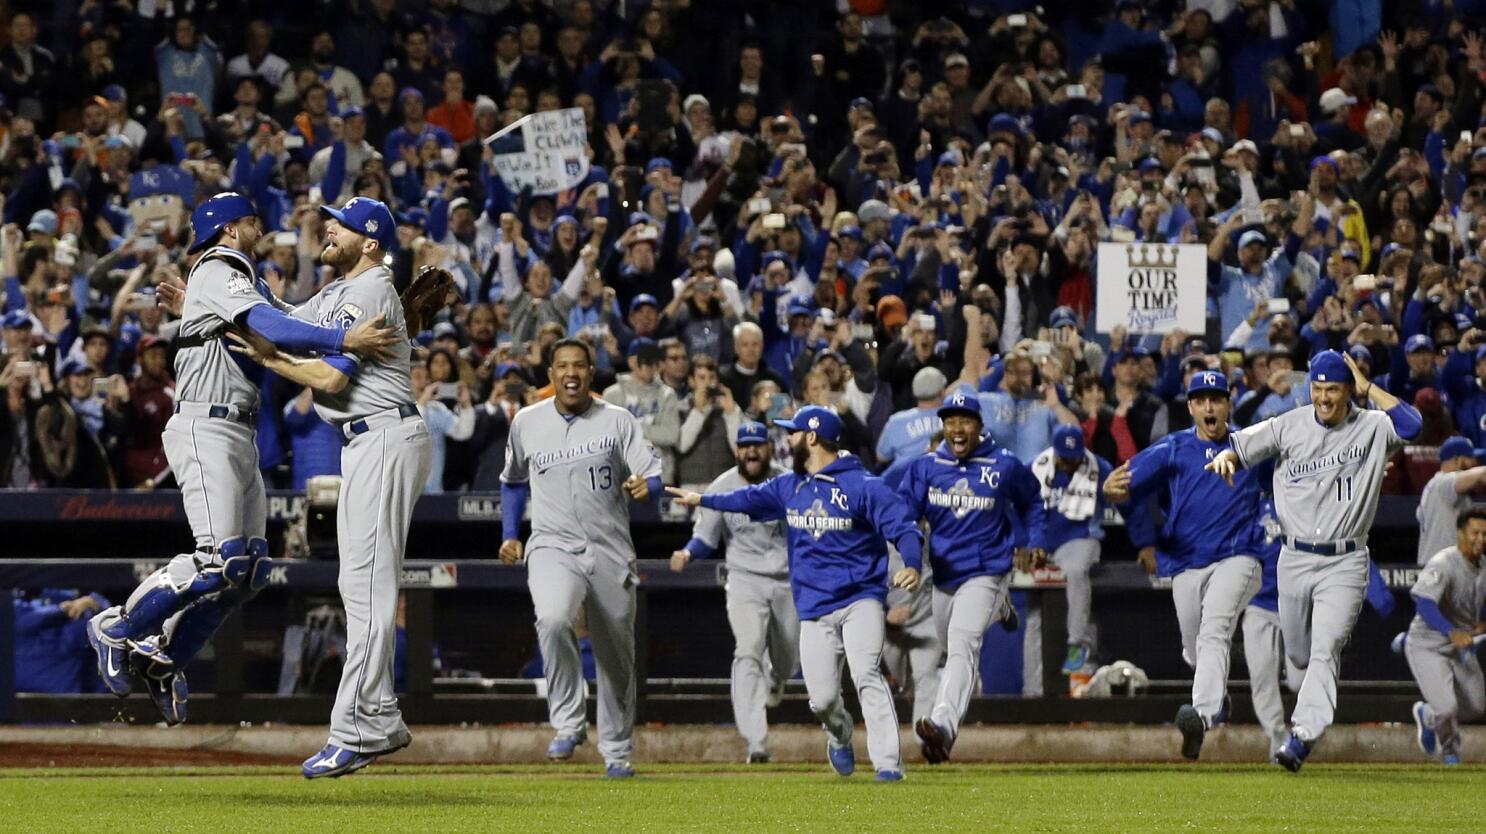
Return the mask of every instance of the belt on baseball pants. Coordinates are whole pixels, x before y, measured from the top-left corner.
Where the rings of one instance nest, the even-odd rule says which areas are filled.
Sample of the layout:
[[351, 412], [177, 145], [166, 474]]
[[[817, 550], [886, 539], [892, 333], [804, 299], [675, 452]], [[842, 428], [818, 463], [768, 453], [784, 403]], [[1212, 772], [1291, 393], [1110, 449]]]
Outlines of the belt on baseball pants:
[[398, 422], [419, 413], [415, 404], [404, 404], [394, 408], [390, 408], [341, 425], [342, 442], [347, 444], [358, 435], [363, 434], [374, 428], [390, 423]]
[[1365, 545], [1365, 540], [1357, 539], [1315, 542], [1301, 540], [1286, 536], [1283, 543], [1295, 550], [1325, 556], [1333, 556], [1347, 553], [1362, 549]]
[[256, 423], [256, 412], [242, 409], [234, 405], [211, 404], [187, 402], [176, 402], [174, 409], [174, 413], [192, 417], [204, 417], [214, 419], [223, 419], [251, 426]]

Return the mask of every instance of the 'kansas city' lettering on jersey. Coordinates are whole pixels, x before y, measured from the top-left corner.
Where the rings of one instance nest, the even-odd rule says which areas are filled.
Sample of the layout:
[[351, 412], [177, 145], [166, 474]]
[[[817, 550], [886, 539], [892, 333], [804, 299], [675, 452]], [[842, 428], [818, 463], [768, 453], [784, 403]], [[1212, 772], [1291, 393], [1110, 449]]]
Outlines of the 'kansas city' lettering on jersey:
[[1286, 461], [1285, 466], [1285, 474], [1291, 480], [1299, 479], [1313, 474], [1343, 467], [1349, 464], [1367, 457], [1367, 449], [1361, 446], [1352, 446], [1340, 452], [1305, 461]]
[[822, 500], [818, 499], [806, 510], [801, 512], [789, 507], [786, 513], [786, 523], [792, 528], [803, 530], [818, 540], [827, 532], [852, 530], [855, 522], [852, 517], [833, 516], [826, 509]]
[[[962, 478], [947, 490], [931, 485], [927, 494], [927, 502], [930, 506], [943, 508], [952, 510], [956, 518], [962, 518], [972, 511], [988, 511], [996, 508], [996, 496], [977, 496], [970, 486], [968, 478]], [[990, 475], [993, 481], [999, 481], [999, 472], [983, 470], [982, 475]]]
[[619, 448], [619, 440], [611, 435], [594, 439], [584, 443], [567, 448], [537, 454], [533, 456], [533, 466], [540, 472], [550, 466], [566, 460], [572, 460]]

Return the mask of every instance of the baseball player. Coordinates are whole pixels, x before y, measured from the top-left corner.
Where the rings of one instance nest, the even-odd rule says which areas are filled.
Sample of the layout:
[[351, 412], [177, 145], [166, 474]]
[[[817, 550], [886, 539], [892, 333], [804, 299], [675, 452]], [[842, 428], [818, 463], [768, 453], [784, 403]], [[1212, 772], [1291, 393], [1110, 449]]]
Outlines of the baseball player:
[[1439, 470], [1426, 484], [1421, 494], [1415, 516], [1419, 524], [1418, 564], [1422, 566], [1434, 555], [1452, 544], [1456, 536], [1455, 523], [1461, 513], [1470, 506], [1469, 494], [1486, 481], [1486, 466], [1478, 466], [1478, 453], [1467, 438], [1457, 435], [1447, 439], [1439, 448]]
[[[700, 509], [696, 513], [692, 538], [671, 556], [671, 569], [680, 572], [690, 560], [708, 558], [726, 540], [727, 581], [725, 586], [728, 619], [736, 642], [731, 675], [731, 695], [736, 727], [747, 745], [747, 760], [749, 764], [769, 763], [766, 707], [777, 706], [784, 685], [798, 669], [799, 620], [790, 593], [784, 522], [756, 523], [743, 514]], [[708, 493], [726, 492], [761, 483], [786, 471], [773, 461], [768, 429], [760, 422], [743, 422], [736, 431], [738, 465], [717, 477], [707, 488]]]
[[162, 302], [183, 318], [176, 344], [177, 402], [162, 437], [166, 456], [179, 482], [185, 511], [195, 539], [195, 552], [180, 554], [144, 580], [123, 604], [102, 611], [89, 622], [88, 637], [98, 656], [98, 671], [108, 689], [122, 698], [132, 690], [131, 672], [138, 673], [167, 725], [185, 721], [188, 688], [184, 670], [229, 613], [263, 586], [269, 574], [265, 497], [254, 439], [261, 373], [254, 365], [235, 362], [224, 336], [232, 328], [249, 331], [288, 349], [380, 353], [397, 337], [379, 321], [368, 321], [351, 330], [316, 327], [290, 318], [256, 272], [249, 253], [262, 232], [251, 201], [237, 193], [222, 193], [200, 203], [192, 213], [193, 243], [188, 252], [201, 254], [189, 273], [184, 291], [172, 284], [161, 285]]
[[[1039, 454], [1028, 467], [1039, 484], [1044, 510], [1044, 547], [1065, 577], [1068, 612], [1066, 621], [1069, 645], [1063, 668], [1064, 674], [1072, 674], [1088, 664], [1096, 643], [1096, 630], [1091, 618], [1092, 597], [1091, 568], [1099, 560], [1102, 538], [1103, 486], [1112, 468], [1107, 461], [1086, 449], [1082, 429], [1076, 425], [1059, 425], [1053, 430], [1051, 447]], [[1040, 664], [1040, 639], [1037, 650], [1028, 654]], [[1031, 677], [1040, 685], [1039, 673]], [[1035, 638], [1029, 625], [1028, 635]]]
[[[1422, 430], [1420, 412], [1367, 380], [1350, 359], [1332, 350], [1313, 355], [1308, 375], [1313, 405], [1293, 410], [1230, 435], [1231, 448], [1218, 454], [1206, 467], [1232, 484], [1237, 470], [1275, 458], [1275, 509], [1285, 536], [1278, 565], [1279, 613], [1285, 649], [1292, 662], [1307, 670], [1291, 718], [1291, 734], [1276, 758], [1278, 763], [1295, 773], [1333, 720], [1341, 650], [1350, 635], [1368, 586], [1369, 562], [1366, 538], [1376, 512], [1381, 481], [1388, 457]], [[1353, 392], [1361, 392], [1378, 411], [1352, 407]]]
[[[636, 703], [634, 628], [637, 576], [634, 567], [635, 554], [629, 528], [628, 500], [646, 502], [661, 494], [661, 461], [646, 441], [641, 423], [625, 409], [593, 397], [594, 357], [585, 342], [565, 338], [553, 344], [549, 374], [556, 395], [519, 411], [510, 426], [502, 488], [502, 561], [511, 565], [526, 560], [548, 693], [549, 716], [556, 734], [547, 751], [552, 760], [566, 760], [586, 738], [585, 689], [576, 625], [581, 608], [591, 633], [598, 675], [598, 747], [610, 778], [632, 778], [633, 729]], [[529, 499], [533, 510], [528, 549], [518, 537], [521, 517]]]
[[[946, 397], [936, 415], [943, 423], [944, 440], [933, 452], [916, 458], [907, 468], [898, 492], [912, 518], [926, 518], [929, 525], [929, 562], [935, 579], [932, 596], [933, 621], [947, 657], [929, 714], [914, 721], [924, 758], [932, 764], [947, 761], [979, 679], [978, 665], [983, 637], [992, 617], [1008, 605], [1008, 585], [1015, 547], [1031, 544], [1039, 561], [1043, 556], [1043, 508], [1036, 480], [1012, 452], [997, 446], [982, 424], [980, 401], [973, 395], [957, 392]], [[1023, 522], [1013, 526], [1014, 516]]]
[[1442, 764], [1458, 765], [1461, 739], [1457, 724], [1474, 720], [1486, 712], [1486, 685], [1476, 653], [1475, 637], [1486, 633], [1486, 573], [1482, 569], [1482, 557], [1486, 550], [1486, 508], [1465, 509], [1457, 520], [1457, 544], [1440, 551], [1425, 564], [1411, 592], [1417, 608], [1405, 644], [1405, 657], [1425, 699], [1412, 705], [1419, 746], [1428, 756], [1438, 752]]
[[[924, 565], [918, 589], [913, 592], [889, 586], [884, 604], [886, 613], [882, 665], [892, 690], [912, 699], [911, 719], [914, 723], [930, 714], [939, 688], [940, 668], [944, 652], [933, 618], [932, 594], [933, 582], [932, 571]], [[889, 547], [888, 577], [893, 576], [905, 566], [896, 548]], [[883, 483], [892, 488], [884, 472]]]
[[[1237, 474], [1232, 488], [1210, 477], [1204, 467], [1227, 447], [1231, 401], [1226, 377], [1216, 370], [1193, 373], [1187, 388], [1187, 405], [1193, 428], [1165, 436], [1118, 468], [1104, 484], [1104, 494], [1128, 518], [1132, 544], [1139, 549], [1155, 543], [1158, 573], [1172, 578], [1172, 590], [1181, 636], [1184, 660], [1195, 669], [1191, 703], [1180, 707], [1174, 720], [1182, 736], [1182, 756], [1197, 760], [1207, 731], [1226, 721], [1229, 711], [1227, 688], [1231, 643], [1240, 615], [1261, 586], [1259, 507], [1259, 474], [1249, 469]], [[1149, 498], [1155, 498], [1165, 518], [1159, 534], [1142, 518]]]
[[399, 335], [389, 358], [362, 361], [349, 354], [329, 352], [311, 360], [286, 356], [257, 339], [238, 339], [234, 348], [288, 380], [313, 388], [316, 412], [342, 435], [342, 484], [336, 512], [340, 568], [338, 586], [346, 614], [346, 656], [325, 747], [303, 762], [301, 773], [311, 779], [346, 775], [406, 746], [412, 741], [397, 704], [394, 681], [397, 606], [402, 562], [413, 508], [431, 467], [431, 441], [411, 391], [411, 352], [403, 306], [384, 260], [397, 246], [396, 225], [385, 203], [357, 196], [338, 209], [321, 207], [328, 220], [320, 261], [341, 275], [293, 312], [298, 319], [347, 330], [366, 320], [384, 319]]
[[907, 566], [893, 577], [893, 585], [912, 591], [918, 586], [922, 539], [899, 499], [854, 456], [839, 453], [842, 422], [834, 411], [826, 407], [806, 406], [789, 419], [775, 422], [789, 431], [795, 469], [763, 483], [730, 492], [701, 495], [673, 488], [668, 490], [683, 505], [727, 512], [742, 512], [759, 521], [786, 521], [791, 588], [801, 621], [800, 660], [811, 707], [828, 734], [827, 756], [834, 771], [845, 777], [855, 770], [855, 755], [851, 745], [853, 722], [842, 701], [840, 674], [843, 655], [849, 666], [863, 711], [869, 751], [879, 782], [903, 779], [895, 706], [880, 667], [884, 633], [884, 602], [888, 586], [887, 540], [895, 541]]
[[1281, 526], [1275, 513], [1271, 487], [1262, 487], [1258, 524], [1263, 538], [1258, 553], [1262, 568], [1261, 585], [1245, 609], [1242, 622], [1245, 659], [1249, 674], [1253, 707], [1259, 722], [1270, 742], [1270, 758], [1273, 763], [1288, 737], [1281, 691], [1281, 672], [1293, 690], [1302, 673], [1284, 653], [1278, 610], [1277, 566], [1282, 542]]

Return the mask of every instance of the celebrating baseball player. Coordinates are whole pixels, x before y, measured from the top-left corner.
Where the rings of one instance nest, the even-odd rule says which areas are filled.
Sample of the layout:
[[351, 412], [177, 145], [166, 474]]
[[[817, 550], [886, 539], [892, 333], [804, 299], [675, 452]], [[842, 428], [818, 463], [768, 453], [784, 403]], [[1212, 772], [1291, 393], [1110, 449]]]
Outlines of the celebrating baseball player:
[[[661, 490], [661, 461], [644, 437], [643, 427], [629, 411], [592, 396], [595, 357], [584, 342], [564, 338], [552, 346], [549, 375], [556, 396], [520, 410], [511, 423], [502, 486], [502, 561], [510, 565], [525, 560], [548, 692], [549, 718], [557, 734], [548, 747], [548, 758], [565, 761], [586, 738], [585, 686], [576, 625], [581, 608], [591, 633], [598, 676], [598, 746], [609, 778], [632, 778], [633, 730], [636, 701], [634, 626], [637, 578], [629, 521], [629, 501], [651, 501]], [[520, 521], [529, 499], [533, 510], [528, 548], [519, 540]]]
[[729, 492], [702, 495], [673, 488], [667, 490], [686, 506], [746, 514], [759, 521], [786, 520], [791, 588], [801, 620], [800, 660], [812, 710], [828, 734], [827, 756], [835, 772], [846, 777], [854, 771], [853, 722], [841, 698], [841, 658], [846, 657], [864, 714], [869, 751], [879, 782], [903, 779], [895, 706], [880, 667], [884, 633], [884, 605], [888, 584], [886, 539], [895, 542], [907, 566], [893, 577], [893, 585], [912, 591], [918, 586], [922, 539], [898, 498], [877, 478], [867, 473], [859, 458], [839, 452], [842, 422], [835, 412], [826, 407], [806, 406], [789, 419], [775, 422], [789, 431], [795, 469], [760, 484]]
[[[736, 727], [746, 743], [748, 763], [769, 762], [766, 707], [778, 705], [783, 686], [798, 669], [799, 620], [790, 591], [785, 529], [783, 521], [755, 522], [744, 514], [698, 509], [691, 540], [671, 556], [671, 568], [679, 572], [692, 558], [707, 558], [726, 540], [727, 581], [725, 587], [728, 619], [736, 641], [731, 676], [731, 695]], [[707, 493], [721, 493], [761, 483], [786, 471], [773, 461], [768, 429], [762, 423], [745, 422], [737, 428], [737, 466], [720, 475], [707, 488]]]
[[1413, 704], [1419, 747], [1428, 755], [1438, 754], [1443, 765], [1458, 765], [1461, 739], [1458, 724], [1478, 719], [1486, 710], [1486, 684], [1476, 652], [1478, 637], [1486, 633], [1486, 576], [1481, 563], [1486, 549], [1486, 508], [1465, 509], [1457, 519], [1457, 544], [1440, 551], [1425, 564], [1411, 592], [1417, 608], [1405, 642], [1404, 653], [1425, 700]]
[[[1015, 547], [1030, 545], [1035, 552], [1043, 549], [1043, 507], [1036, 480], [1019, 460], [984, 432], [979, 400], [974, 396], [956, 392], [947, 396], [938, 412], [945, 438], [938, 448], [910, 463], [898, 490], [911, 518], [929, 520], [929, 560], [934, 578], [932, 616], [947, 657], [930, 714], [914, 722], [924, 758], [932, 764], [947, 761], [977, 683], [981, 644], [991, 618], [1007, 605], [1008, 583]], [[1023, 519], [1017, 530], [1027, 541], [1014, 541], [1013, 516]]]
[[1285, 655], [1278, 613], [1277, 567], [1282, 543], [1282, 529], [1275, 513], [1272, 487], [1266, 484], [1261, 489], [1258, 524], [1262, 538], [1258, 556], [1262, 566], [1261, 584], [1245, 609], [1243, 617], [1244, 653], [1249, 675], [1253, 710], [1270, 743], [1270, 760], [1275, 762], [1288, 737], [1281, 691], [1282, 679], [1292, 687], [1297, 686], [1302, 672]]
[[[1201, 371], [1191, 376], [1186, 392], [1193, 428], [1163, 437], [1112, 473], [1103, 490], [1128, 519], [1132, 544], [1140, 549], [1155, 543], [1158, 574], [1173, 577], [1172, 588], [1185, 661], [1195, 669], [1191, 703], [1180, 707], [1174, 720], [1182, 736], [1182, 756], [1197, 760], [1206, 732], [1228, 718], [1227, 682], [1232, 638], [1241, 613], [1262, 585], [1261, 530], [1258, 525], [1261, 473], [1248, 469], [1236, 474], [1232, 488], [1210, 477], [1204, 467], [1227, 447], [1231, 401], [1226, 377], [1218, 371]], [[1166, 519], [1158, 536], [1145, 515], [1150, 497], [1157, 501]]]
[[[1108, 462], [1086, 448], [1082, 428], [1075, 425], [1060, 425], [1053, 430], [1051, 447], [1042, 451], [1029, 466], [1039, 488], [1044, 507], [1044, 546], [1051, 559], [1062, 571], [1066, 581], [1068, 650], [1062, 670], [1064, 674], [1072, 674], [1087, 666], [1097, 644], [1097, 629], [1092, 620], [1092, 585], [1090, 573], [1101, 554], [1103, 502], [1101, 490], [1112, 469]], [[1026, 655], [1038, 665], [1028, 664], [1028, 678], [1040, 686], [1040, 651], [1027, 651]], [[1040, 647], [1040, 635], [1029, 627], [1024, 635]], [[1040, 555], [1034, 553], [1031, 564], [1041, 564]]]
[[353, 329], [318, 327], [290, 318], [256, 272], [249, 254], [262, 232], [251, 201], [238, 193], [221, 193], [197, 205], [191, 218], [194, 241], [188, 252], [202, 252], [189, 273], [185, 291], [172, 284], [161, 285], [161, 302], [182, 316], [176, 361], [177, 402], [163, 435], [164, 451], [180, 485], [185, 511], [195, 539], [195, 552], [178, 555], [143, 581], [123, 604], [102, 611], [89, 622], [88, 637], [98, 656], [98, 670], [109, 691], [122, 697], [132, 691], [131, 672], [139, 674], [166, 724], [185, 721], [188, 692], [185, 669], [231, 611], [262, 588], [269, 575], [265, 498], [255, 440], [261, 373], [254, 365], [235, 362], [224, 337], [232, 329], [250, 332], [285, 349], [354, 352], [380, 356], [397, 337], [378, 320], [365, 320]]
[[431, 466], [431, 443], [411, 391], [411, 351], [403, 306], [384, 261], [397, 245], [395, 221], [385, 203], [357, 196], [338, 209], [321, 207], [329, 220], [320, 260], [342, 275], [293, 312], [297, 318], [347, 330], [366, 320], [386, 320], [400, 336], [388, 359], [361, 360], [345, 353], [327, 352], [312, 360], [286, 356], [256, 338], [237, 339], [234, 348], [289, 380], [313, 388], [316, 411], [342, 435], [342, 484], [337, 507], [337, 532], [340, 566], [338, 584], [346, 614], [346, 658], [332, 714], [329, 741], [320, 751], [302, 763], [305, 778], [338, 777], [363, 768], [378, 758], [406, 747], [412, 740], [397, 704], [394, 682], [397, 604], [403, 557], [413, 508]]
[[[1370, 382], [1350, 359], [1332, 350], [1313, 355], [1308, 373], [1313, 406], [1298, 408], [1231, 434], [1231, 448], [1218, 454], [1206, 467], [1232, 484], [1239, 469], [1275, 458], [1275, 508], [1285, 536], [1278, 565], [1279, 613], [1285, 648], [1293, 663], [1307, 670], [1291, 718], [1292, 733], [1277, 756], [1278, 763], [1295, 773], [1334, 719], [1340, 655], [1354, 625], [1370, 579], [1367, 537], [1378, 506], [1379, 488], [1389, 456], [1419, 434], [1423, 421], [1417, 410]], [[1352, 406], [1354, 393], [1362, 393], [1377, 410], [1361, 410]]]

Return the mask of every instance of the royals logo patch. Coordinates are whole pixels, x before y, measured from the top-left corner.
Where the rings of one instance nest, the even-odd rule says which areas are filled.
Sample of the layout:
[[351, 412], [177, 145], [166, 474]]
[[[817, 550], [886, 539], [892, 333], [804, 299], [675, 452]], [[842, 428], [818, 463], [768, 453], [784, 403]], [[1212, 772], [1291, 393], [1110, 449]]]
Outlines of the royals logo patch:
[[348, 331], [363, 314], [363, 310], [356, 305], [348, 303], [339, 308], [336, 313], [333, 320], [335, 326]]

